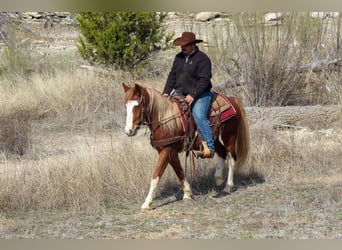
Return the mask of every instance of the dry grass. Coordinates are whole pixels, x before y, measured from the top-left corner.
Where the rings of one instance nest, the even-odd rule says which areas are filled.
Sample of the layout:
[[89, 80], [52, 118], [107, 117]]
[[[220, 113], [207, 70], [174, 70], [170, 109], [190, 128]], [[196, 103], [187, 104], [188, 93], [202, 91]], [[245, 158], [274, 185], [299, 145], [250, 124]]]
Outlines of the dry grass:
[[[125, 172], [112, 174], [107, 170], [119, 168], [111, 168], [112, 162], [120, 162], [124, 159], [113, 159], [113, 155], [121, 155], [129, 150], [119, 146], [120, 152], [114, 153], [113, 142], [106, 141], [108, 147], [101, 148], [100, 153], [95, 142], [96, 135], [107, 128], [108, 132], [107, 139], [116, 140], [111, 137], [109, 129], [117, 128], [122, 122], [123, 111], [122, 98], [117, 88], [120, 76], [112, 78], [105, 78], [93, 72], [89, 72], [83, 69], [70, 72], [60, 72], [49, 78], [39, 75], [34, 75], [30, 78], [18, 81], [16, 85], [17, 92], [3, 89], [3, 96], [1, 104], [1, 148], [4, 152], [1, 163], [2, 178], [1, 203], [0, 207], [5, 210], [22, 210], [40, 208], [68, 208], [77, 209], [102, 205], [110, 200], [109, 193], [115, 191], [115, 186], [120, 191], [124, 181], [120, 177], [125, 178]], [[27, 154], [18, 161], [8, 153]], [[73, 138], [76, 131], [83, 131], [79, 138]], [[125, 190], [124, 194], [132, 193], [132, 190]], [[20, 181], [25, 183], [24, 189]]]

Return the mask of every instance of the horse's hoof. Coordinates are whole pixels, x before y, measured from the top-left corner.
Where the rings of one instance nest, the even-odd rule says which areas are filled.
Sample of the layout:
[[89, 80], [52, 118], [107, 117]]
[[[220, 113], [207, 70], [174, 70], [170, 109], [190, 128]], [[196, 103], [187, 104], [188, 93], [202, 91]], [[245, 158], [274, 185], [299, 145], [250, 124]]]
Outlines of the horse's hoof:
[[218, 192], [214, 195], [211, 197], [215, 198], [219, 198], [224, 197], [230, 194], [224, 191], [219, 191], [221, 192]]
[[152, 208], [150, 207], [141, 207], [140, 210], [141, 213], [148, 212], [152, 210]]
[[186, 200], [184, 201], [189, 200], [194, 200], [192, 196], [183, 196], [183, 200]]
[[152, 210], [151, 204], [143, 204], [140, 209], [142, 210], [140, 211], [148, 211]]
[[183, 198], [182, 203], [183, 201], [184, 205], [189, 207], [193, 206], [194, 203], [195, 205], [195, 201], [193, 197], [189, 197], [187, 198]]
[[215, 180], [216, 186], [219, 186], [223, 184], [224, 180], [225, 179], [221, 176], [215, 176]]
[[229, 194], [230, 194], [234, 191], [233, 188], [235, 187], [228, 185], [224, 188], [223, 192], [225, 192]]

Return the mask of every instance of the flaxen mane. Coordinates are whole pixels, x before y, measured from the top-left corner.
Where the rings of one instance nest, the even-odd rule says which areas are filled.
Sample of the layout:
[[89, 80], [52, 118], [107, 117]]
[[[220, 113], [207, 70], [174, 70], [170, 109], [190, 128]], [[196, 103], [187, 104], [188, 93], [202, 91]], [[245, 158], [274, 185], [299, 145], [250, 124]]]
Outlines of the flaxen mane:
[[155, 90], [151, 88], [146, 88], [146, 90], [150, 96], [150, 100], [149, 107], [147, 108], [149, 113], [153, 113], [158, 112], [158, 121], [160, 121], [160, 125], [166, 129], [172, 134], [176, 131], [180, 131], [183, 129], [182, 126], [179, 111], [175, 103], [171, 102], [168, 98], [163, 97], [160, 93]]

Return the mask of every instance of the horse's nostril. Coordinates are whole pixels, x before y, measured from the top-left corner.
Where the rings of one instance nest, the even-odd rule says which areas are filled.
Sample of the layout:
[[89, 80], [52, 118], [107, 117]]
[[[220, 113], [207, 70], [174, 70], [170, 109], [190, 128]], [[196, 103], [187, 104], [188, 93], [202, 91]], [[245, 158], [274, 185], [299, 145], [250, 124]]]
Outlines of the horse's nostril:
[[125, 130], [126, 135], [131, 136], [135, 135], [135, 130], [130, 129], [126, 131]]

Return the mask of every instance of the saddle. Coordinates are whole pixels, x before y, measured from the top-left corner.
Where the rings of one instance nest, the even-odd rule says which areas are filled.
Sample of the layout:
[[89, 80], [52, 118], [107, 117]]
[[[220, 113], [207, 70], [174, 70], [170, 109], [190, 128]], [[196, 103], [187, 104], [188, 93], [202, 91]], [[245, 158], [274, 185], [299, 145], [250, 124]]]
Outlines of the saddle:
[[209, 116], [209, 120], [214, 117], [220, 116], [219, 117], [219, 121], [222, 122], [227, 120], [232, 117], [236, 115], [236, 111], [234, 107], [230, 102], [227, 96], [224, 95], [216, 92], [214, 92], [212, 101], [211, 106], [211, 111]]
[[[191, 113], [190, 105], [185, 102], [185, 96], [171, 96], [170, 100], [176, 103], [178, 107], [184, 131], [186, 135], [185, 151], [188, 151], [199, 146], [203, 140], [200, 133], [197, 128]], [[214, 134], [214, 139], [217, 138], [221, 122], [223, 122], [236, 115], [236, 110], [230, 102], [227, 96], [225, 96], [221, 93], [213, 92], [213, 96], [211, 104], [211, 109], [209, 113], [208, 118]]]

